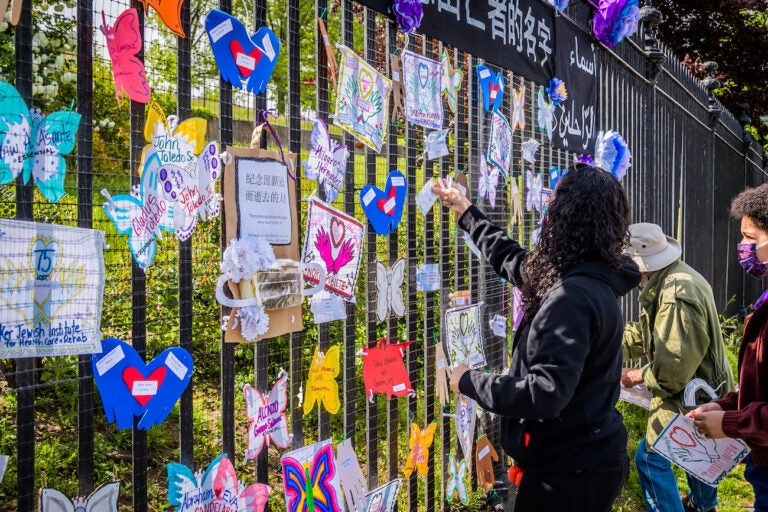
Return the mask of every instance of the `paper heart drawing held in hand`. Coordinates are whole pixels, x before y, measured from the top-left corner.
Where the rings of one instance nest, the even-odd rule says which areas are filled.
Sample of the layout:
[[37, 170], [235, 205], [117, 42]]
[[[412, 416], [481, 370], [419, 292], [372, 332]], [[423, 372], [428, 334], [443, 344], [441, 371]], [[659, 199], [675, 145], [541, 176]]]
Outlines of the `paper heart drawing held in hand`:
[[63, 155], [69, 154], [74, 147], [77, 131], [81, 117], [79, 113], [69, 110], [61, 110], [45, 116], [35, 109], [30, 110], [15, 88], [6, 82], [0, 82], [0, 185], [11, 182], [21, 173], [25, 184], [33, 177], [38, 188], [48, 201], [56, 204], [65, 194], [64, 184], [66, 169], [66, 164]]
[[103, 352], [92, 356], [93, 375], [103, 402], [106, 418], [109, 423], [116, 422], [118, 430], [133, 427], [134, 416], [139, 416], [138, 429], [145, 430], [164, 421], [189, 383], [193, 369], [192, 357], [187, 351], [179, 347], [173, 347], [165, 350], [146, 365], [132, 346], [116, 338], [107, 338], [102, 341]]
[[319, 118], [315, 118], [311, 135], [312, 149], [308, 160], [303, 163], [306, 179], [317, 180], [324, 193], [324, 200], [330, 203], [336, 200], [343, 185], [345, 171], [349, 152], [346, 145], [340, 145], [335, 140], [331, 139], [326, 124]]
[[291, 440], [291, 436], [288, 432], [288, 423], [285, 413], [288, 401], [287, 396], [288, 377], [285, 371], [281, 370], [275, 383], [269, 395], [264, 394], [249, 385], [244, 386], [244, 394], [246, 405], [246, 413], [249, 420], [248, 435], [248, 448], [245, 455], [245, 460], [253, 459], [259, 454], [265, 444], [271, 443], [282, 448], [287, 448]]
[[314, 510], [318, 512], [343, 512], [339, 479], [339, 473], [337, 469], [333, 451], [333, 445], [330, 439], [289, 452], [282, 456], [281, 461], [285, 492], [285, 498], [287, 512], [302, 512]]
[[394, 170], [388, 175], [384, 191], [370, 184], [364, 186], [360, 192], [360, 203], [371, 225], [379, 236], [385, 236], [396, 230], [402, 217], [407, 189], [407, 183], [404, 175], [399, 170]]
[[406, 478], [410, 477], [414, 470], [417, 470], [419, 474], [423, 476], [427, 475], [429, 468], [428, 462], [429, 456], [429, 449], [433, 443], [435, 431], [437, 427], [437, 423], [433, 421], [422, 431], [416, 423], [412, 423], [410, 431], [409, 446], [410, 451], [406, 463], [404, 470], [404, 475]]
[[306, 387], [303, 407], [304, 415], [309, 414], [316, 403], [320, 406], [321, 402], [327, 411], [332, 414], [338, 413], [340, 405], [338, 385], [335, 379], [340, 372], [340, 350], [338, 345], [333, 345], [324, 353], [319, 351], [319, 347], [316, 347], [309, 370], [309, 374]]
[[222, 78], [234, 86], [256, 94], [263, 93], [274, 71], [280, 50], [280, 41], [272, 30], [267, 27], [260, 27], [251, 37], [245, 27], [238, 19], [217, 9], [212, 9], [205, 18], [205, 28]]
[[109, 482], [101, 485], [87, 497], [77, 497], [71, 500], [61, 492], [55, 489], [47, 488], [40, 489], [40, 512], [118, 512], [119, 482]]
[[106, 39], [107, 46], [112, 64], [112, 70], [116, 93], [116, 99], [119, 105], [123, 94], [127, 95], [131, 100], [146, 104], [150, 99], [151, 89], [147, 81], [144, 65], [135, 55], [142, 50], [142, 36], [139, 30], [138, 14], [135, 8], [130, 8], [122, 12], [112, 26], [107, 24], [105, 15], [102, 10], [102, 19], [103, 23], [100, 28]]
[[199, 471], [195, 473], [184, 464], [172, 463], [167, 465], [168, 481], [168, 502], [177, 507], [175, 512], [196, 512], [200, 510], [217, 510], [235, 512], [263, 512], [272, 489], [268, 485], [261, 483], [256, 483], [246, 486], [237, 479], [235, 469], [225, 453], [215, 458], [207, 468], [205, 472]]
[[388, 399], [394, 396], [413, 396], [415, 393], [403, 361], [405, 349], [414, 342], [410, 341], [399, 343], [389, 343], [387, 338], [380, 338], [375, 346], [362, 349], [362, 369], [364, 385], [369, 401], [373, 404], [373, 394], [378, 393], [385, 394]]

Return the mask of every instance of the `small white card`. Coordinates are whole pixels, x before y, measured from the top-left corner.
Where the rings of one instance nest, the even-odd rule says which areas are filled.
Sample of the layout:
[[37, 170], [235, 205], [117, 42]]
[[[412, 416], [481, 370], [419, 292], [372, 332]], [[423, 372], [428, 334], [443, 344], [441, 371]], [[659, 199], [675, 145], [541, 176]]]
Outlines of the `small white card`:
[[421, 212], [425, 215], [429, 213], [438, 197], [437, 195], [433, 193], [431, 189], [434, 184], [434, 180], [430, 178], [416, 196], [416, 203]]
[[489, 321], [491, 329], [495, 336], [506, 337], [506, 331], [507, 325], [506, 318], [503, 316], [497, 314]]
[[5, 455], [0, 455], [0, 483], [2, 483], [6, 469], [9, 456]]
[[343, 299], [326, 291], [322, 291], [312, 296], [310, 303], [312, 313], [313, 313], [315, 323], [319, 324], [337, 320], [342, 320], [347, 317], [345, 303]]
[[417, 291], [422, 292], [439, 291], [441, 282], [439, 268], [438, 264], [418, 264], [416, 272]]
[[651, 394], [646, 388], [645, 384], [639, 384], [631, 388], [627, 388], [622, 385], [620, 388], [620, 395], [619, 399], [639, 406], [650, 411]]
[[425, 139], [425, 151], [429, 160], [449, 155], [449, 150], [447, 144], [447, 139], [448, 129], [444, 129], [430, 132]]

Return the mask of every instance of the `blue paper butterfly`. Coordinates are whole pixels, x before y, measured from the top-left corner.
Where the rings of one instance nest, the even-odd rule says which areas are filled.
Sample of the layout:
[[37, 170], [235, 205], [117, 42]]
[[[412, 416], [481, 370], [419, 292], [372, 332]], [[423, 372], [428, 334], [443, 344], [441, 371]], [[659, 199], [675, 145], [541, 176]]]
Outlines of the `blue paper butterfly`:
[[491, 69], [484, 65], [477, 65], [477, 71], [478, 79], [483, 95], [483, 100], [484, 110], [490, 112], [498, 111], [502, 103], [505, 85], [504, 79], [501, 72], [494, 74]]
[[66, 165], [62, 155], [70, 153], [74, 147], [76, 133], [81, 117], [79, 113], [68, 110], [55, 112], [46, 117], [37, 110], [30, 111], [16, 89], [6, 82], [0, 82], [0, 184], [8, 183], [16, 178], [23, 171], [23, 183], [27, 183], [32, 175], [40, 191], [50, 202], [56, 203], [65, 195], [64, 184]]

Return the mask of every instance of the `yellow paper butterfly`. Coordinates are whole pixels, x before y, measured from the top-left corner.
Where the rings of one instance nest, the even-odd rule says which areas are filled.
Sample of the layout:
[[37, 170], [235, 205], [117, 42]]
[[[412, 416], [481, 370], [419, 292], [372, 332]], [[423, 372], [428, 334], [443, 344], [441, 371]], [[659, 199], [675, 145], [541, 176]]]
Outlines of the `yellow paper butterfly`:
[[442, 95], [446, 96], [450, 108], [452, 112], [456, 112], [457, 104], [457, 95], [461, 85], [464, 75], [463, 71], [459, 69], [451, 69], [449, 57], [447, 51], [443, 49], [441, 60], [442, 69], [441, 72], [441, 91]]
[[310, 369], [305, 392], [305, 398], [303, 406], [304, 414], [308, 414], [313, 408], [315, 403], [322, 403], [329, 413], [336, 414], [340, 408], [340, 402], [338, 394], [338, 385], [335, 379], [340, 371], [340, 351], [338, 345], [333, 345], [323, 355], [316, 346]]
[[187, 163], [196, 160], [198, 155], [202, 152], [205, 146], [205, 137], [207, 121], [201, 118], [189, 118], [179, 123], [178, 116], [172, 115], [166, 116], [162, 108], [158, 103], [152, 102], [149, 106], [144, 132], [145, 139], [148, 143], [142, 151], [142, 161], [144, 161], [148, 151], [153, 150], [159, 157], [162, 165], [172, 164], [181, 167], [185, 167]]
[[409, 478], [415, 468], [422, 477], [428, 473], [428, 465], [429, 449], [432, 445], [437, 424], [438, 423], [432, 422], [422, 431], [416, 423], [413, 423], [411, 427], [409, 443], [410, 452], [408, 456], [404, 472], [405, 478]]

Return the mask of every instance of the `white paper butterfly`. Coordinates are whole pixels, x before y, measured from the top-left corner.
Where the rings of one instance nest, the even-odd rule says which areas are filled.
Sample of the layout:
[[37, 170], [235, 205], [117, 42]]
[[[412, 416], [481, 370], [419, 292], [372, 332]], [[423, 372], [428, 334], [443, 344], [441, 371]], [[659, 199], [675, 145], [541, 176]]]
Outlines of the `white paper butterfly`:
[[455, 457], [451, 454], [449, 458], [448, 479], [446, 486], [446, 500], [452, 500], [457, 493], [460, 500], [463, 504], [468, 504], [469, 500], [466, 485], [464, 481], [466, 474], [468, 470], [467, 465], [467, 461], [463, 460], [457, 465]]
[[248, 439], [248, 446], [245, 457], [246, 460], [254, 458], [259, 454], [265, 444], [269, 444], [270, 441], [278, 447], [285, 448], [290, 444], [291, 438], [288, 432], [288, 425], [285, 411], [287, 404], [287, 375], [285, 371], [281, 370], [269, 396], [263, 396], [261, 392], [249, 385], [244, 386], [244, 393], [246, 404], [246, 413], [249, 420]]
[[510, 126], [513, 131], [518, 127], [522, 130], [524, 130], [526, 125], [525, 122], [524, 110], [525, 100], [525, 95], [526, 87], [522, 86], [519, 91], [513, 87], [512, 91], [513, 111]]
[[542, 208], [541, 191], [543, 187], [543, 181], [541, 173], [534, 175], [531, 170], [525, 170], [526, 182], [526, 186], [528, 190], [526, 198], [526, 210], [530, 212], [533, 208], [541, 214]]
[[71, 500], [58, 490], [47, 488], [41, 489], [40, 500], [40, 512], [117, 512], [118, 508], [119, 482], [110, 482], [102, 485], [86, 498], [78, 497]]
[[556, 106], [554, 103], [546, 101], [541, 90], [538, 90], [537, 95], [538, 109], [538, 113], [537, 117], [538, 121], [538, 126], [540, 130], [545, 130], [549, 141], [551, 141], [554, 128], [555, 117], [554, 115]]
[[478, 192], [480, 196], [488, 201], [492, 208], [495, 208], [496, 202], [496, 194], [500, 169], [494, 165], [490, 165], [490, 171], [484, 156], [481, 156], [480, 161], [480, 173], [478, 183]]
[[204, 222], [209, 214], [213, 218], [219, 216], [221, 196], [216, 193], [216, 180], [221, 176], [221, 166], [217, 142], [212, 142], [207, 144], [196, 162], [191, 162], [184, 168], [172, 164], [161, 166], [158, 175], [164, 196], [170, 203], [175, 205], [173, 209], [173, 217], [176, 233], [179, 239], [183, 241], [191, 237], [197, 223], [198, 215]]
[[377, 302], [376, 312], [379, 320], [383, 322], [388, 316], [390, 311], [400, 318], [404, 315], [405, 309], [403, 294], [401, 287], [404, 280], [404, 272], [405, 260], [401, 258], [397, 260], [393, 266], [389, 268], [385, 267], [381, 262], [376, 261], [376, 272]]

